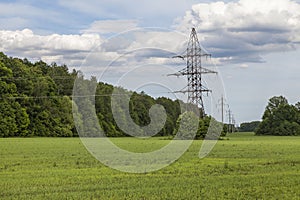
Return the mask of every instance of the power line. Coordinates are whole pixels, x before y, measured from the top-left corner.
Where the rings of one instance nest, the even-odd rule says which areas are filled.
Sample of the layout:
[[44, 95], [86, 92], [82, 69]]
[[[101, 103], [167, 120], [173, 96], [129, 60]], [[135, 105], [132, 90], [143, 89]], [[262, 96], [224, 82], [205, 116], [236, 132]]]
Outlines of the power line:
[[[98, 97], [106, 97], [117, 96], [121, 96], [130, 95], [130, 93], [120, 93], [116, 94], [109, 94], [91, 95], [65, 95], [57, 96], [59, 95], [47, 96], [23, 96], [5, 97], [0, 97], [0, 99], [4, 100], [7, 99], [49, 99], [62, 98], [66, 97], [73, 98], [81, 98]], [[158, 93], [151, 93], [154, 94], [171, 94], [167, 92], [160, 92]]]
[[31, 78], [27, 77], [29, 78], [25, 77], [0, 77], [0, 80], [29, 80], [44, 79], [50, 77], [48, 78], [59, 79], [63, 80], [74, 79], [74, 81], [76, 77], [62, 76], [51, 76], [47, 75], [49, 76], [37, 77], [29, 77]]

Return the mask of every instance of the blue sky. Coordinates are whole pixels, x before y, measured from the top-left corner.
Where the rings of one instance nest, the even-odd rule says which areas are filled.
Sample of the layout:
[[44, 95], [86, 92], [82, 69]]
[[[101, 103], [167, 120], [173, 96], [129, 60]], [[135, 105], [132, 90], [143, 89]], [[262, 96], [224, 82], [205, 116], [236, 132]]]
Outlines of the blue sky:
[[[86, 64], [85, 69], [90, 73], [103, 70], [111, 61], [118, 59], [118, 65], [110, 70], [122, 75], [131, 70], [130, 66], [140, 65], [141, 63], [173, 66], [175, 71], [183, 67], [183, 63], [171, 62], [163, 57], [182, 52], [185, 47], [187, 37], [192, 26], [196, 28], [202, 46], [214, 56], [213, 61], [219, 68], [226, 92], [226, 99], [232, 110], [238, 123], [260, 119], [269, 98], [276, 95], [285, 95], [292, 104], [300, 101], [299, 90], [300, 71], [299, 67], [300, 61], [299, 51], [300, 33], [300, 0], [242, 0], [238, 1], [164, 0], [160, 1], [110, 0], [53, 0], [49, 1], [23, 0], [10, 1], [2, 0], [0, 4], [0, 50], [11, 56], [26, 57], [33, 61], [42, 59], [48, 62], [64, 63], [72, 67], [83, 66], [82, 61]], [[141, 51], [140, 48], [151, 48], [156, 50]], [[123, 57], [124, 52], [132, 52], [132, 55]], [[154, 29], [143, 29], [143, 27], [157, 27]], [[133, 29], [138, 29], [127, 33], [118, 34]], [[96, 64], [98, 69], [92, 68]], [[177, 63], [182, 66], [176, 68]], [[88, 54], [89, 61], [85, 59]]]

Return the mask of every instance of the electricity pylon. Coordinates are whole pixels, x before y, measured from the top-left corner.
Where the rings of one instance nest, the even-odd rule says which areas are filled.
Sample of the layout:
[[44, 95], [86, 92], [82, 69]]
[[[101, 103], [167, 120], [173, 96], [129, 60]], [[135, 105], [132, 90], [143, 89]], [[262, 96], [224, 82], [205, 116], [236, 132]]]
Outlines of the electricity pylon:
[[217, 105], [217, 107], [220, 106], [221, 108], [221, 121], [223, 125], [224, 123], [224, 117], [225, 111], [224, 113], [226, 105], [229, 106], [229, 105], [225, 103], [226, 101], [224, 97], [225, 96], [222, 96]]
[[202, 57], [211, 57], [211, 54], [203, 53], [201, 46], [199, 42], [195, 28], [192, 28], [192, 32], [191, 32], [189, 41], [187, 49], [184, 55], [176, 56], [172, 58], [180, 58], [185, 59], [186, 57], [187, 67], [175, 74], [171, 74], [169, 75], [182, 76], [187, 76], [188, 81], [187, 90], [182, 90], [175, 93], [188, 93], [188, 103], [196, 105], [200, 108], [200, 112], [202, 113], [202, 117], [205, 116], [205, 112], [203, 100], [203, 94], [213, 92], [203, 85], [203, 79], [202, 74], [217, 74], [217, 72], [202, 67]]

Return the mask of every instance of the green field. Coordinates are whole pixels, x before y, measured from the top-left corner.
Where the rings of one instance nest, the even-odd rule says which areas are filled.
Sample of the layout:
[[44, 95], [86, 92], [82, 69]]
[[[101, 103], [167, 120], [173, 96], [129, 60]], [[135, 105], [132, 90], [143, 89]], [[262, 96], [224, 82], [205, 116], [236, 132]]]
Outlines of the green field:
[[[171, 165], [159, 171], [145, 174], [128, 174], [111, 169], [103, 165], [87, 152], [79, 138], [16, 138], [0, 139], [0, 199], [300, 199], [300, 137], [260, 137], [247, 133], [230, 135], [224, 140], [220, 141], [206, 159], [199, 159], [198, 155], [202, 141], [195, 141], [188, 151], [177, 161]], [[166, 144], [170, 141], [160, 138], [156, 138], [149, 140], [142, 140], [126, 138], [113, 138], [113, 142], [124, 148], [138, 152], [150, 151]]]

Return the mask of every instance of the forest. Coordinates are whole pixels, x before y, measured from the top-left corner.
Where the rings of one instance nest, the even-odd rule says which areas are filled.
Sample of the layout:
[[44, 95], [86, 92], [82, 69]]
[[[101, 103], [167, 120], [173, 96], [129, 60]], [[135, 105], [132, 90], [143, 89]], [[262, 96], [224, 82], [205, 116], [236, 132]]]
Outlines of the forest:
[[[135, 123], [140, 126], [145, 126], [150, 123], [149, 110], [153, 105], [158, 104], [164, 107], [167, 115], [165, 124], [156, 136], [171, 136], [175, 134], [176, 127], [180, 118], [181, 111], [180, 104], [194, 108], [191, 110], [198, 110], [194, 106], [185, 104], [179, 100], [172, 100], [166, 97], [162, 97], [155, 99], [143, 92], [140, 93], [128, 91], [122, 88], [116, 88], [111, 85], [97, 81], [94, 76], [89, 79], [85, 79], [81, 72], [74, 70], [70, 72], [66, 65], [59, 66], [54, 63], [50, 65], [42, 61], [33, 63], [26, 59], [15, 58], [9, 57], [0, 52], [0, 137], [31, 137], [35, 136], [44, 137], [71, 137], [78, 136], [75, 126], [72, 113], [72, 105], [74, 102], [72, 98], [74, 82], [77, 77], [83, 79], [88, 89], [89, 84], [96, 82], [95, 104], [95, 108], [100, 125], [108, 137], [117, 137], [128, 136], [117, 125], [112, 113], [111, 106], [111, 95], [114, 89], [118, 89], [122, 93], [130, 95], [130, 116]], [[197, 133], [197, 138], [203, 138], [207, 131], [209, 124], [210, 118], [209, 116], [199, 120], [199, 129]], [[94, 128], [89, 124], [81, 124], [89, 129]], [[122, 113], [122, 108], [119, 112]], [[86, 132], [93, 132], [88, 130]]]

